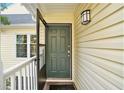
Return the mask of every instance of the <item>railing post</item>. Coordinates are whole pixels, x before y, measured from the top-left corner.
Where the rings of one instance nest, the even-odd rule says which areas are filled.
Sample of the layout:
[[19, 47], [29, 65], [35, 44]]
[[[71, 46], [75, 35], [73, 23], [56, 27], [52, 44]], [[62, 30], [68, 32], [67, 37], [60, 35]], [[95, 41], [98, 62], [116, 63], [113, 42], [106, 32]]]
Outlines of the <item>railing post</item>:
[[33, 73], [34, 79], [33, 77], [34, 83], [34, 89], [37, 90], [37, 67], [36, 60], [34, 60], [33, 63]]
[[36, 83], [35, 78], [35, 61], [33, 59], [33, 80], [34, 90], [35, 90], [36, 88], [35, 81]]
[[36, 80], [35, 78], [36, 82], [35, 80], [36, 84], [36, 89], [35, 87], [36, 91], [38, 88], [37, 84], [38, 86], [37, 74], [37, 61], [33, 61], [35, 62], [35, 76]]
[[33, 64], [34, 61], [34, 59], [31, 65], [32, 69], [32, 88], [34, 91], [34, 85], [35, 87], [34, 82], [34, 69], [33, 71], [34, 67], [33, 69], [34, 65], [33, 67], [34, 62]]

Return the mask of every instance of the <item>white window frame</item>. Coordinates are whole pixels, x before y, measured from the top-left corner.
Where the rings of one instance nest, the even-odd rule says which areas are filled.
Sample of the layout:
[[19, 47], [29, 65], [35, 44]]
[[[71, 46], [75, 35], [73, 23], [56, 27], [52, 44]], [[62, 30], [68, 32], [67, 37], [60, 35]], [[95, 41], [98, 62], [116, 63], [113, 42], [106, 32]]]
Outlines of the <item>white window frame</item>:
[[31, 35], [37, 35], [35, 34], [16, 34], [16, 46], [17, 44], [17, 35], [26, 35], [27, 37], [27, 57], [17, 57], [17, 45], [16, 48], [16, 58], [25, 58], [23, 59], [27, 58], [30, 58], [30, 50], [31, 46], [30, 48], [31, 42]]

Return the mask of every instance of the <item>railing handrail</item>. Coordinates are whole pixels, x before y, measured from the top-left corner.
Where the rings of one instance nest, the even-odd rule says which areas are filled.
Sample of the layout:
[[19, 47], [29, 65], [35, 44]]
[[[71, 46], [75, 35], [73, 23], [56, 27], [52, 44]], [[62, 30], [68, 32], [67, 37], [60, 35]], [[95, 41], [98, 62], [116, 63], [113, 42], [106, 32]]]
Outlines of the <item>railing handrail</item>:
[[[9, 68], [4, 71], [3, 72], [3, 76], [6, 77], [13, 73], [14, 72], [15, 72], [25, 66], [27, 65], [25, 64], [28, 64], [37, 58], [36, 57], [35, 55], [34, 57], [32, 57], [26, 60], [27, 61], [20, 62], [20, 63], [13, 66]], [[42, 54], [41, 53], [41, 55], [42, 55]]]

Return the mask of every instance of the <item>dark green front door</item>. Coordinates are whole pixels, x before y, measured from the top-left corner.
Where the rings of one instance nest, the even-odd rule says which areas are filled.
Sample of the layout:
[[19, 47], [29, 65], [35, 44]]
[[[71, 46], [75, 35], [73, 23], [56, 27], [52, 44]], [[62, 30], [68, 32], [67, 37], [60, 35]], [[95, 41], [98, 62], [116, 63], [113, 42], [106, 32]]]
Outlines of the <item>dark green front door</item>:
[[71, 49], [70, 45], [71, 47], [70, 42], [70, 26], [65, 26], [57, 25], [59, 26], [51, 25], [53, 26], [48, 26], [47, 35], [47, 45], [46, 43], [47, 47], [47, 77], [52, 78], [68, 78], [72, 77], [70, 75], [71, 68], [70, 59], [70, 47]]

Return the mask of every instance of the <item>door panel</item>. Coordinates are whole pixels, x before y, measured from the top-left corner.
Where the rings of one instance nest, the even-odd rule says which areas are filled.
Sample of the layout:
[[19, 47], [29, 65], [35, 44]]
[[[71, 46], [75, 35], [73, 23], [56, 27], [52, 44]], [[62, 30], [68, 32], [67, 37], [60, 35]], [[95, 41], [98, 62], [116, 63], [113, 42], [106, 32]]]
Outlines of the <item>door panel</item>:
[[47, 37], [47, 51], [48, 49], [47, 54], [47, 76], [52, 78], [56, 77], [54, 78], [70, 78], [70, 68], [71, 70], [70, 65], [71, 65], [70, 62], [70, 56], [69, 58], [68, 54], [69, 56], [68, 51], [70, 51], [70, 47], [67, 46], [70, 46], [70, 27], [68, 26], [48, 26]]

